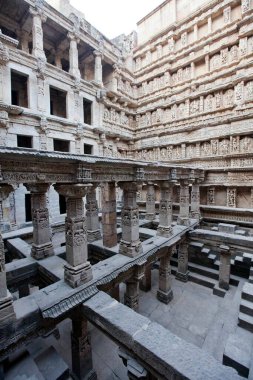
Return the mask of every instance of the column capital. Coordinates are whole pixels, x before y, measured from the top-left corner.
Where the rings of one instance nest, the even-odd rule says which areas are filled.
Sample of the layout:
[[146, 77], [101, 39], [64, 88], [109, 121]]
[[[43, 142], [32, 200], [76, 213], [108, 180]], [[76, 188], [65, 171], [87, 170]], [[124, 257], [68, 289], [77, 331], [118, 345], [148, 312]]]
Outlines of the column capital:
[[80, 41], [80, 39], [76, 32], [68, 32], [67, 36], [70, 41], [76, 41], [78, 44]]
[[101, 57], [102, 60], [103, 57], [103, 53], [102, 52], [98, 50], [94, 50], [93, 53], [94, 56], [97, 57]]
[[46, 183], [33, 183], [29, 184], [24, 184], [24, 185], [27, 189], [29, 191], [32, 193], [36, 193], [40, 194], [45, 193], [49, 190], [50, 184]]
[[90, 183], [88, 184], [56, 184], [54, 187], [57, 192], [67, 198], [81, 198], [85, 197], [90, 190], [92, 186], [92, 184]]
[[42, 8], [37, 6], [38, 7], [34, 8], [31, 6], [29, 8], [29, 12], [33, 17], [35, 16], [39, 16], [42, 22], [45, 23], [47, 19], [47, 17], [44, 12]]

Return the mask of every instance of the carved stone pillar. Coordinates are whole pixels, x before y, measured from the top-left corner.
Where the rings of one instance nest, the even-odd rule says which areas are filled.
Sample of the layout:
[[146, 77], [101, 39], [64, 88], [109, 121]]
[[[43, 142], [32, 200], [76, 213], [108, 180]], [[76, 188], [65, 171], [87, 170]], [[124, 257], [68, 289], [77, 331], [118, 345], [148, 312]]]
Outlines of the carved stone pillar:
[[178, 219], [178, 224], [188, 226], [190, 221], [189, 218], [189, 181], [185, 180], [180, 180], [180, 207]]
[[102, 84], [103, 80], [102, 75], [102, 53], [98, 51], [94, 51], [93, 53], [95, 57], [95, 63], [94, 76], [94, 80], [100, 84]]
[[65, 266], [65, 281], [73, 288], [77, 287], [91, 280], [92, 278], [92, 269], [90, 263], [88, 262], [87, 235], [86, 219], [84, 215], [83, 202], [83, 197], [86, 196], [92, 184], [70, 184], [68, 185], [56, 185], [55, 188], [60, 194], [66, 197], [67, 211], [67, 215], [65, 221], [66, 247], [66, 257], [67, 263]]
[[178, 269], [176, 275], [176, 279], [181, 280], [179, 281], [187, 282], [188, 280], [189, 271], [188, 270], [188, 243], [184, 242], [181, 242], [179, 246], [178, 255]]
[[149, 182], [147, 186], [146, 201], [146, 210], [145, 219], [146, 219], [151, 221], [155, 219], [156, 215], [155, 210], [155, 189], [154, 184], [150, 183]]
[[220, 251], [220, 257], [219, 276], [219, 287], [223, 289], [228, 290], [229, 288], [230, 274], [231, 266], [231, 262], [230, 257], [231, 259], [230, 249], [228, 246], [222, 245], [219, 247]]
[[119, 253], [130, 257], [134, 257], [142, 253], [143, 249], [139, 237], [139, 210], [136, 202], [137, 184], [133, 182], [126, 182], [121, 184], [121, 186], [123, 189], [123, 205], [121, 215], [122, 233], [122, 237], [120, 243], [119, 249]]
[[159, 275], [159, 288], [157, 292], [157, 296], [158, 300], [166, 304], [167, 304], [171, 301], [173, 297], [173, 293], [171, 287], [171, 270], [170, 261], [172, 253], [172, 248], [168, 248], [168, 251], [165, 255], [160, 258]]
[[207, 194], [207, 205], [214, 205], [216, 204], [215, 199], [215, 189], [214, 187], [210, 187], [209, 189], [208, 187]]
[[31, 7], [30, 8], [29, 10], [33, 18], [33, 26], [32, 30], [33, 38], [33, 48], [32, 53], [35, 57], [40, 58], [46, 61], [46, 58], [43, 46], [43, 33], [42, 22], [46, 22], [46, 18], [43, 14], [42, 10], [39, 8], [35, 9]]
[[98, 205], [96, 197], [96, 191], [95, 187], [92, 187], [86, 196], [86, 206], [85, 204], [86, 212], [87, 227], [88, 241], [91, 242], [101, 239], [101, 232], [100, 232]]
[[139, 306], [139, 281], [133, 278], [132, 278], [126, 281], [126, 292], [124, 296], [124, 304], [134, 310], [137, 311]]
[[78, 78], [80, 78], [80, 73], [78, 59], [78, 48], [77, 46], [80, 40], [79, 39], [74, 33], [70, 33], [69, 31], [68, 35], [69, 41], [70, 39], [69, 58], [69, 73], [75, 77]]
[[161, 194], [160, 198], [159, 211], [159, 223], [157, 231], [157, 236], [170, 237], [173, 231], [172, 228], [172, 222], [173, 216], [172, 211], [173, 203], [172, 205], [173, 191], [173, 184], [166, 181], [162, 182], [161, 181], [160, 188]]
[[72, 370], [75, 376], [79, 379], [83, 379], [96, 380], [97, 376], [93, 368], [92, 357], [92, 353], [91, 346], [88, 334], [87, 324], [87, 320], [83, 318], [81, 312], [75, 314], [72, 318], [71, 348], [72, 354]]
[[200, 193], [199, 184], [197, 180], [192, 184], [191, 193], [191, 217], [199, 220], [200, 218]]
[[[0, 232], [0, 323], [8, 322], [15, 317], [15, 313], [14, 313], [12, 296], [11, 295], [7, 288], [6, 274], [5, 265], [5, 260], [4, 243], [2, 238], [1, 229]], [[12, 186], [6, 185], [0, 185], [0, 202], [7, 198], [13, 190]], [[1, 217], [2, 217], [0, 212], [0, 227], [1, 225]]]
[[117, 245], [117, 225], [116, 202], [116, 190], [114, 182], [104, 183], [101, 187], [102, 203], [102, 214], [103, 236], [103, 245], [109, 248], [113, 247]]
[[31, 253], [31, 256], [38, 260], [50, 256], [54, 254], [52, 242], [52, 234], [49, 222], [49, 212], [47, 206], [47, 201], [46, 194], [49, 188], [49, 184], [39, 183], [37, 184], [27, 184], [26, 187], [31, 193], [32, 222], [33, 224], [33, 241]]
[[236, 188], [227, 188], [227, 207], [231, 207], [236, 208], [236, 204], [237, 190]]
[[151, 272], [152, 268], [152, 264], [147, 264], [145, 267], [144, 276], [141, 281], [140, 284], [140, 289], [145, 292], [147, 292], [151, 290], [152, 285], [151, 281], [152, 277]]

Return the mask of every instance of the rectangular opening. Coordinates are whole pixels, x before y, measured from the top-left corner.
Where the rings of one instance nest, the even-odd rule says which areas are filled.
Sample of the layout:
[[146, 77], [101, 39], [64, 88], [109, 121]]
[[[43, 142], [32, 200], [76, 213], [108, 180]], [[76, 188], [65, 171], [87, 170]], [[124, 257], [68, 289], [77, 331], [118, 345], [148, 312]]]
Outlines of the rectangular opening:
[[17, 147], [31, 148], [33, 147], [32, 144], [32, 138], [31, 136], [23, 135], [17, 135]]
[[84, 119], [84, 123], [87, 124], [91, 125], [92, 121], [92, 102], [86, 99], [83, 99], [83, 109]]
[[92, 155], [93, 153], [93, 145], [85, 144], [84, 145], [84, 154], [87, 154]]
[[66, 92], [55, 88], [54, 87], [50, 87], [50, 114], [56, 116], [60, 117], [65, 118], [67, 117], [66, 112]]
[[28, 108], [28, 76], [19, 73], [15, 71], [11, 70], [11, 99], [12, 105], [20, 106], [21, 107]]
[[59, 195], [59, 206], [60, 214], [65, 214], [66, 212], [66, 200], [64, 196], [60, 194]]
[[31, 194], [25, 194], [25, 208], [26, 222], [28, 222], [32, 221], [31, 204]]
[[55, 139], [53, 140], [54, 146], [54, 151], [65, 152], [69, 152], [69, 148], [70, 144], [68, 140], [63, 140]]

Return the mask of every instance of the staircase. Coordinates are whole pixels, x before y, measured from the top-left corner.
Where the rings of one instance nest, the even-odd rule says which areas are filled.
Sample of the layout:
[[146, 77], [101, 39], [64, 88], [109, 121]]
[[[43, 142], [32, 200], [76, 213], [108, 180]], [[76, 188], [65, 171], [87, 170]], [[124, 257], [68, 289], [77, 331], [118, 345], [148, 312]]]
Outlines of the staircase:
[[240, 311], [238, 319], [238, 325], [243, 328], [251, 332], [253, 332], [253, 284], [248, 282], [244, 284], [242, 291], [240, 307]]

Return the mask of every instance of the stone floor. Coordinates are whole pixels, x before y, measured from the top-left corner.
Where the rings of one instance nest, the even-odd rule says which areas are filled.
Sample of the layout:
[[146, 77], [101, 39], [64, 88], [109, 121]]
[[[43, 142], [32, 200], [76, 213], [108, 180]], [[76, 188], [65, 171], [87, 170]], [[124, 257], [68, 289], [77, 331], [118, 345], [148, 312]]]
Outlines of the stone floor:
[[[237, 320], [242, 287], [245, 280], [241, 281], [238, 287], [231, 287], [223, 299], [212, 294], [212, 290], [197, 284], [191, 282], [185, 283], [180, 282], [173, 277], [172, 287], [174, 295], [173, 299], [169, 305], [162, 304], [156, 298], [156, 293], [158, 285], [158, 269], [152, 270], [152, 290], [149, 292], [140, 292], [140, 301], [139, 312], [154, 321], [156, 321], [180, 337], [206, 350], [218, 360], [222, 362], [223, 351], [229, 334], [234, 332], [237, 327]], [[113, 380], [118, 379], [123, 380], [128, 379], [125, 368], [117, 353], [118, 347], [103, 334], [91, 325], [90, 327], [91, 338], [93, 353], [93, 363], [99, 380]], [[47, 341], [55, 346], [55, 347], [69, 365], [71, 366], [70, 350], [65, 349], [70, 346], [70, 334], [71, 324], [68, 320], [63, 322], [60, 326], [61, 339], [56, 341], [54, 337], [49, 337]], [[121, 286], [121, 299], [122, 301], [125, 287], [123, 283]], [[249, 380], [253, 380], [253, 367], [250, 372]]]

